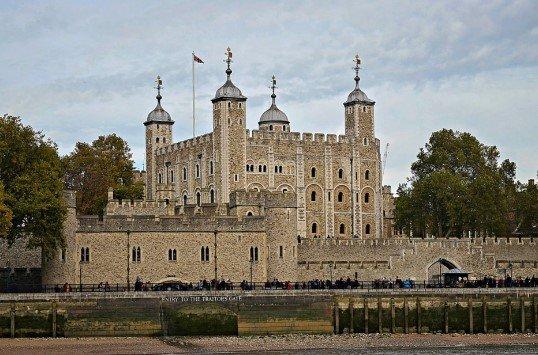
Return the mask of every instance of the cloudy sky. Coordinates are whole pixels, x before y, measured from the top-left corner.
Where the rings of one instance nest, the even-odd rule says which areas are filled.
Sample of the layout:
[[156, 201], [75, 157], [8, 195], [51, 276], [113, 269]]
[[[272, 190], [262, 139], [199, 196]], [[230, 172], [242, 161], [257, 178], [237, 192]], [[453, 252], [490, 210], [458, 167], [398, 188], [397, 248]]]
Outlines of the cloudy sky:
[[469, 131], [486, 144], [498, 146], [503, 157], [517, 162], [519, 180], [537, 177], [538, 162], [538, 1], [367, 1], [270, 1], [183, 2], [175, 1], [73, 1], [35, 2], [2, 0], [0, 7], [0, 112], [21, 116], [25, 122], [42, 131], [57, 143], [62, 154], [70, 153], [76, 141], [91, 141], [99, 135], [115, 132], [129, 141], [137, 167], [143, 167], [144, 120], [155, 105], [154, 78], [158, 74], [164, 79], [163, 105], [175, 120], [174, 141], [182, 140], [191, 136], [191, 51], [195, 51], [206, 63], [197, 66], [197, 101], [198, 133], [211, 131], [210, 100], [225, 78], [223, 58], [226, 46], [230, 46], [234, 52], [233, 80], [248, 98], [248, 128], [255, 129], [260, 115], [268, 106], [270, 76], [275, 73], [279, 84], [277, 103], [289, 116], [294, 131], [344, 133], [343, 102], [353, 87], [352, 59], [357, 51], [362, 56], [361, 87], [376, 103], [376, 133], [384, 145], [390, 143], [384, 183], [395, 187], [409, 175], [409, 166], [432, 132], [444, 128]]

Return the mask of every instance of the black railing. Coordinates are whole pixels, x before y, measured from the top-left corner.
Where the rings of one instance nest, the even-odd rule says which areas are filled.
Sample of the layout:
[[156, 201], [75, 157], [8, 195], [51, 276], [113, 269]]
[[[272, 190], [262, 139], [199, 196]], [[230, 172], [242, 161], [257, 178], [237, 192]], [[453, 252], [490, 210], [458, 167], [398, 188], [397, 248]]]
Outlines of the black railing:
[[431, 281], [391, 280], [360, 281], [356, 280], [314, 280], [307, 282], [283, 282], [279, 281], [267, 282], [246, 282], [237, 283], [222, 281], [203, 281], [196, 283], [173, 282], [169, 283], [149, 283], [139, 282], [132, 284], [110, 284], [106, 283], [94, 284], [22, 284], [14, 283], [0, 287], [0, 293], [52, 293], [87, 292], [163, 291], [219, 291], [232, 290], [241, 291], [264, 290], [347, 290], [362, 290], [373, 291], [387, 289], [428, 289], [451, 288], [506, 288], [529, 287], [538, 287], [538, 279], [533, 277], [519, 280], [496, 280], [489, 278], [473, 281], [460, 281], [449, 284], [442, 284]]

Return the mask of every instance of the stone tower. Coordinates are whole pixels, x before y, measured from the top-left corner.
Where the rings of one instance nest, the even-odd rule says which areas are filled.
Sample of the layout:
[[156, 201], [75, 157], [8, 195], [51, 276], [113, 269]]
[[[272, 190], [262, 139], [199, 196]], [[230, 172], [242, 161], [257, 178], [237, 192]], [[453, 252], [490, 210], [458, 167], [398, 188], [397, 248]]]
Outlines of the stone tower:
[[169, 113], [162, 108], [161, 104], [162, 96], [161, 97], [162, 81], [158, 75], [156, 80], [157, 97], [156, 95], [157, 103], [156, 108], [148, 114], [147, 119], [144, 123], [146, 130], [146, 200], [154, 200], [156, 197], [157, 184], [164, 184], [168, 179], [169, 171], [161, 172], [156, 172], [155, 155], [156, 150], [166, 146], [172, 144], [172, 125], [174, 124]]
[[381, 234], [380, 216], [381, 212], [381, 178], [379, 146], [379, 141], [375, 139], [374, 128], [374, 108], [375, 102], [369, 99], [365, 93], [359, 88], [359, 72], [361, 61], [358, 54], [355, 58], [355, 88], [348, 96], [347, 100], [344, 104], [345, 110], [345, 133], [351, 145], [352, 192], [353, 236], [360, 238], [379, 238]]
[[245, 164], [246, 160], [246, 97], [242, 95], [241, 91], [231, 82], [231, 75], [232, 71], [230, 67], [232, 60], [232, 53], [229, 47], [226, 54], [227, 71], [226, 69], [227, 78], [226, 82], [217, 91], [214, 98], [211, 100], [213, 104], [213, 152], [216, 162], [215, 180], [217, 185], [217, 192], [216, 201], [219, 203], [228, 203], [230, 191], [246, 188]]

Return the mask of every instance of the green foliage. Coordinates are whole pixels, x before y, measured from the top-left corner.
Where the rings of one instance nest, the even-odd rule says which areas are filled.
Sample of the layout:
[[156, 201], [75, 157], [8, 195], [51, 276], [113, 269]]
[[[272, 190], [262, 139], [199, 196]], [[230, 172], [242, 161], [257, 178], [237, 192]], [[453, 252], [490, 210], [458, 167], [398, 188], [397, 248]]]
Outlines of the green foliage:
[[4, 236], [11, 242], [20, 237], [28, 236], [28, 248], [41, 247], [44, 257], [50, 256], [53, 251], [64, 244], [63, 233], [63, 224], [67, 211], [62, 195], [63, 190], [61, 164], [55, 144], [49, 140], [45, 140], [43, 134], [35, 131], [30, 127], [22, 124], [20, 118], [4, 115], [0, 120], [0, 181], [3, 185], [3, 198], [0, 198], [0, 236]]
[[10, 230], [12, 226], [13, 213], [9, 207], [5, 205], [4, 201], [5, 199], [5, 195], [3, 185], [0, 180], [0, 238], [4, 238], [7, 237]]
[[62, 159], [65, 171], [65, 182], [67, 187], [77, 191], [77, 210], [79, 214], [101, 215], [106, 205], [108, 188], [111, 187], [117, 190], [116, 195], [125, 198], [141, 198], [143, 193], [143, 185], [133, 183], [133, 166], [132, 155], [126, 141], [114, 134], [101, 136], [90, 144], [78, 142], [73, 152]]
[[481, 235], [501, 235], [509, 231], [508, 216], [514, 207], [515, 185], [515, 164], [507, 160], [498, 165], [499, 152], [496, 147], [483, 145], [471, 134], [444, 129], [433, 133], [425, 147], [421, 148], [416, 161], [411, 165], [412, 176], [406, 183], [399, 186], [396, 204], [395, 217], [397, 226], [404, 229], [408, 234], [412, 231], [415, 236], [434, 235], [438, 237], [460, 236], [470, 231], [476, 231]]
[[538, 227], [538, 190], [537, 186], [533, 181], [526, 184], [518, 183], [518, 191], [516, 197], [516, 222], [518, 226], [518, 231], [525, 233], [529, 233], [534, 232], [535, 234]]

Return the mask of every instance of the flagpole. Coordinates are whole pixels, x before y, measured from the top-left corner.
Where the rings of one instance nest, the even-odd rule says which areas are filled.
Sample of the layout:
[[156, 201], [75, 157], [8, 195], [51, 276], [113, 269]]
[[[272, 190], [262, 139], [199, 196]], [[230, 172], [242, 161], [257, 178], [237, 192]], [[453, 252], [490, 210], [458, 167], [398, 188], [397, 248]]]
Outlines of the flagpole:
[[193, 139], [195, 136], [195, 70], [194, 55], [194, 51], [192, 54], [192, 86], [193, 96], [192, 94], [193, 100], [192, 104], [193, 116], [193, 120], [192, 124], [193, 132]]

